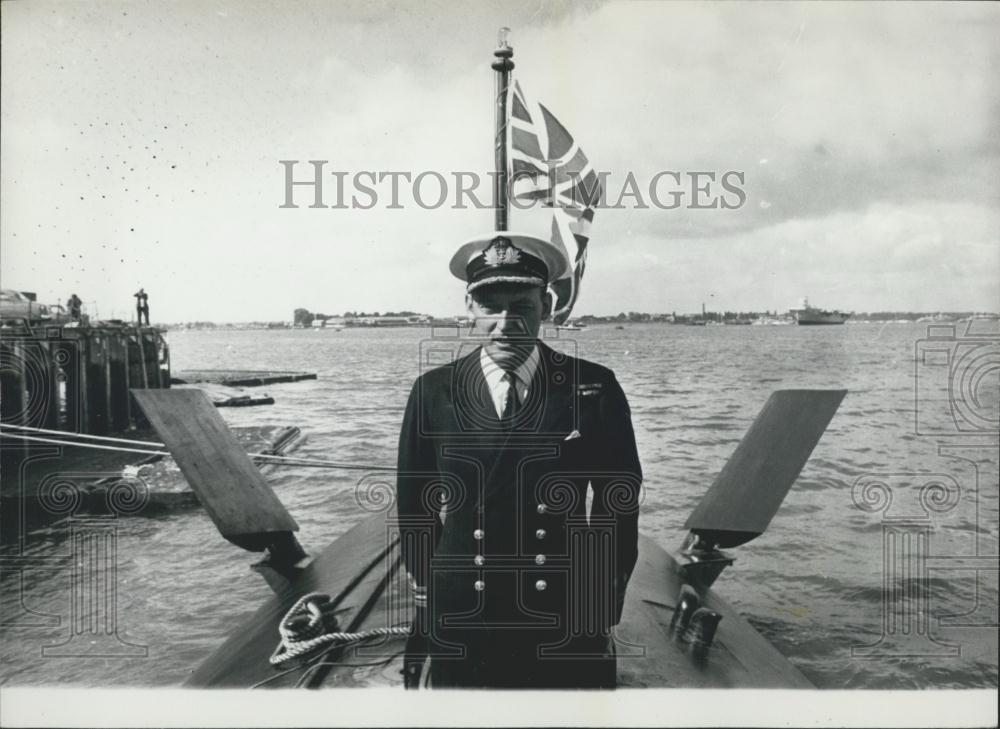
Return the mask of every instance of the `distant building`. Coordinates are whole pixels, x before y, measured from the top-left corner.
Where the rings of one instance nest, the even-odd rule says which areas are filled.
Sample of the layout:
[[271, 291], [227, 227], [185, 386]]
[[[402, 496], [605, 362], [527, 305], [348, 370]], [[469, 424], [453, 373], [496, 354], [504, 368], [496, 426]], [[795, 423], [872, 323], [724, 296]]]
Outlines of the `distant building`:
[[406, 316], [375, 316], [345, 317], [343, 320], [344, 325], [348, 326], [379, 327], [392, 327], [423, 326], [429, 324], [432, 319], [429, 315], [414, 314]]

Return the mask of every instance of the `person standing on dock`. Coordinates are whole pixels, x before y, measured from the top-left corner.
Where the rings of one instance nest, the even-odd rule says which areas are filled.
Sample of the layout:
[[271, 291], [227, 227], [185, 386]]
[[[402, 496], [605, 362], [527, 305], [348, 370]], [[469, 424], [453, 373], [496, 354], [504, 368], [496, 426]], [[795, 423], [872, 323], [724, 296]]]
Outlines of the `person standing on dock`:
[[81, 312], [82, 300], [78, 297], [76, 293], [73, 293], [67, 301], [67, 309], [71, 320], [75, 322], [79, 322], [81, 317]]
[[145, 317], [145, 324], [149, 326], [149, 317], [148, 296], [142, 287], [140, 290], [133, 295], [136, 297], [137, 324], [142, 325], [143, 321], [143, 317]]
[[403, 418], [398, 451], [397, 502], [401, 550], [413, 594], [415, 617], [403, 673], [408, 687], [419, 685], [425, 655], [430, 657], [428, 685], [435, 687], [614, 688], [617, 674], [611, 630], [620, 620], [627, 585], [637, 557], [639, 507], [642, 477], [627, 400], [611, 369], [555, 351], [537, 339], [541, 324], [550, 314], [553, 298], [546, 288], [569, 267], [565, 253], [545, 240], [515, 233], [498, 232], [462, 245], [451, 261], [451, 272], [466, 283], [466, 304], [474, 338], [482, 342], [470, 353], [420, 376], [413, 385]]

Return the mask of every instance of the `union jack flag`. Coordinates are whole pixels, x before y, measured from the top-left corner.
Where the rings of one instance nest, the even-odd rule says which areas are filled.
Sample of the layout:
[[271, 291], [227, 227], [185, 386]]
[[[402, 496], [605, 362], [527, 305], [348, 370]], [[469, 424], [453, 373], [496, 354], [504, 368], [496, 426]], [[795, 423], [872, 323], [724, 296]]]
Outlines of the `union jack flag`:
[[529, 104], [516, 81], [511, 88], [509, 103], [510, 123], [511, 197], [520, 201], [540, 203], [553, 209], [550, 241], [565, 250], [571, 266], [566, 276], [554, 282], [551, 286], [556, 297], [552, 320], [560, 325], [568, 319], [579, 294], [595, 207], [602, 195], [600, 180], [582, 150], [571, 135], [549, 110], [540, 104]]

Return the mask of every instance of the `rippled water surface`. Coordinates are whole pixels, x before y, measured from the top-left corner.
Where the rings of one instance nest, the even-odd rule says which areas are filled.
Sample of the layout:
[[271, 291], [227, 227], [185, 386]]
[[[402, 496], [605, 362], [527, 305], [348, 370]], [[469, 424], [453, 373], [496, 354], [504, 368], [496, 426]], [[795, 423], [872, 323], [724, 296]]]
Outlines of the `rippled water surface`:
[[[997, 443], [984, 425], [998, 410], [997, 360], [976, 360], [975, 346], [996, 347], [997, 337], [962, 346], [946, 339], [942, 347], [953, 351], [950, 368], [925, 357], [924, 325], [858, 325], [835, 327], [684, 327], [633, 325], [562, 333], [553, 344], [613, 368], [628, 395], [647, 484], [640, 528], [671, 552], [681, 545], [684, 522], [772, 391], [784, 388], [847, 388], [849, 393], [765, 536], [735, 550], [736, 562], [718, 581], [716, 588], [815, 683], [824, 688], [873, 687], [884, 688], [996, 686], [997, 571], [954, 558], [997, 555]], [[253, 557], [222, 540], [198, 506], [166, 512], [137, 514], [119, 522], [117, 624], [123, 640], [147, 648], [145, 657], [42, 658], [41, 648], [68, 638], [69, 576], [46, 566], [45, 558], [69, 551], [67, 524], [32, 531], [25, 546], [31, 569], [3, 571], [4, 615], [36, 616], [2, 628], [1, 681], [10, 684], [176, 685], [270, 594], [262, 579], [247, 568]], [[174, 368], [297, 369], [317, 372], [318, 380], [262, 387], [277, 400], [274, 406], [221, 410], [230, 424], [297, 424], [308, 436], [295, 455], [358, 464], [393, 465], [401, 411], [431, 331], [414, 329], [340, 331], [176, 331], [168, 334]], [[314, 552], [347, 529], [362, 515], [353, 498], [358, 473], [284, 466], [268, 476], [300, 525], [300, 541]], [[900, 533], [926, 535], [926, 572], [904, 573], [883, 558]], [[949, 405], [948, 374], [956, 364], [980, 369], [956, 375], [973, 379], [964, 409]], [[899, 586], [924, 599], [902, 603], [891, 599]]]

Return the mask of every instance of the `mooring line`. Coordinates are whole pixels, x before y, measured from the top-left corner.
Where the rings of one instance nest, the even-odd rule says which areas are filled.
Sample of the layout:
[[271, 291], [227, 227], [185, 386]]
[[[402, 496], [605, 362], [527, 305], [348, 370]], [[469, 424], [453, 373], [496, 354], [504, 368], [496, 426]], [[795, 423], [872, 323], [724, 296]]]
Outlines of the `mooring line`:
[[153, 441], [138, 440], [94, 435], [82, 433], [24, 426], [15, 424], [4, 423], [0, 425], [0, 429], [13, 429], [45, 434], [58, 435], [64, 437], [69, 437], [110, 442], [125, 443], [146, 446], [152, 446], [166, 448], [165, 444]]
[[[171, 455], [163, 443], [93, 435], [7, 424], [0, 424], [0, 437], [16, 438], [26, 441], [137, 454], [146, 455]], [[317, 459], [308, 459], [263, 452], [247, 454], [253, 458], [260, 459], [279, 465], [327, 468], [337, 470], [351, 470], [395, 472], [397, 468], [389, 466], [346, 464]], [[73, 441], [73, 439], [86, 439], [114, 443], [132, 444], [163, 449], [157, 450], [142, 449]], [[11, 428], [33, 432], [63, 435], [63, 439], [54, 439], [17, 433], [1, 432]]]
[[253, 456], [268, 460], [273, 460], [277, 463], [281, 463], [292, 466], [321, 467], [342, 470], [377, 471], [396, 472], [397, 467], [388, 466], [345, 464], [315, 459], [298, 458], [291, 456], [284, 456], [261, 453]]
[[168, 451], [164, 450], [145, 450], [125, 448], [118, 446], [102, 445], [94, 443], [77, 443], [63, 439], [61, 440], [20, 434], [16, 433], [0, 432], [0, 437], [9, 438], [14, 438], [31, 442], [36, 442], [61, 445], [66, 446], [87, 448], [129, 453], [148, 455], [169, 455]]

